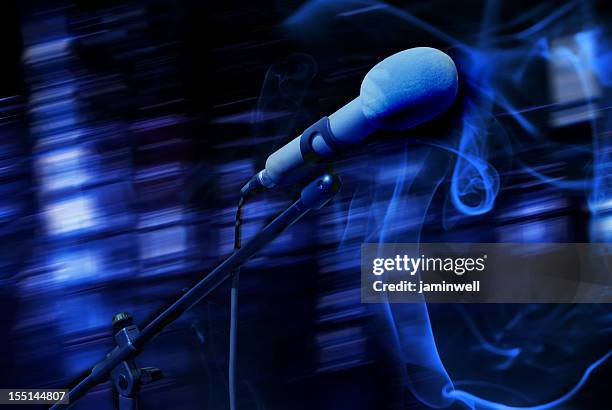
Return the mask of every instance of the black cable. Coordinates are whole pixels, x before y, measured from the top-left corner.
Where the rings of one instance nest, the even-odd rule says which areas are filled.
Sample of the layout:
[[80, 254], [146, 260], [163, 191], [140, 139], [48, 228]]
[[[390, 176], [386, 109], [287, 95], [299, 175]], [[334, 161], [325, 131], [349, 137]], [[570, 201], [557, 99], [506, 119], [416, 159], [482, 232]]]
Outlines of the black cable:
[[[236, 410], [236, 364], [237, 342], [238, 299], [238, 291], [240, 268], [236, 268], [232, 275], [232, 279], [230, 301], [230, 323], [229, 348], [228, 383], [230, 410]], [[242, 215], [243, 207], [246, 201], [244, 197], [241, 197], [238, 203], [235, 219], [234, 240], [234, 251], [240, 249], [242, 240]]]

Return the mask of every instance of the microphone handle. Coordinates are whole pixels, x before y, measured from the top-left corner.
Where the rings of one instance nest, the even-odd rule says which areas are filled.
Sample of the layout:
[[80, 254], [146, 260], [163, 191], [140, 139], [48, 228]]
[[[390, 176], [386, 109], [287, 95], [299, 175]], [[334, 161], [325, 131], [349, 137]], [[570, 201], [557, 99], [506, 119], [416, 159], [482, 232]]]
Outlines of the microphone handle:
[[361, 105], [361, 99], [357, 97], [328, 117], [324, 117], [308, 128], [302, 134], [269, 156], [266, 162], [265, 170], [261, 177], [262, 183], [278, 185], [288, 185], [304, 176], [304, 171], [308, 171], [308, 164], [313, 164], [324, 160], [352, 145], [359, 143], [366, 137], [376, 130], [376, 127], [367, 120], [363, 113]]

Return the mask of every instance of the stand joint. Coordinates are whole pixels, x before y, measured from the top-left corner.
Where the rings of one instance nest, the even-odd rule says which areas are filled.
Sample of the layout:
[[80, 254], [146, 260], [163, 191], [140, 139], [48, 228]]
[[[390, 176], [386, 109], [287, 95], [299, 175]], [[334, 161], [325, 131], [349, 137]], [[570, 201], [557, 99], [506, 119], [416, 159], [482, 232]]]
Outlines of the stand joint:
[[[119, 410], [138, 410], [138, 394], [142, 385], [154, 382], [162, 378], [162, 373], [160, 369], [151, 367], [138, 368], [133, 357], [122, 362], [111, 371], [111, 378], [114, 388], [118, 394]], [[116, 332], [114, 338], [119, 349], [126, 347], [137, 352], [134, 342], [140, 332], [137, 326], [133, 324], [133, 319], [131, 315], [125, 312], [117, 313], [113, 318], [113, 330]]]

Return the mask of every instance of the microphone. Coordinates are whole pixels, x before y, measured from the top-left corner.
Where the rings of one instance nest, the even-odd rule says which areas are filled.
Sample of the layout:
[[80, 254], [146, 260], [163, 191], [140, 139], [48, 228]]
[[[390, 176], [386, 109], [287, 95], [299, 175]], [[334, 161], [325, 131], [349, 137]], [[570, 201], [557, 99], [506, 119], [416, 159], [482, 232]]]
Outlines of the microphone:
[[419, 47], [405, 50], [392, 55], [378, 63], [367, 73], [362, 82], [359, 96], [329, 116], [324, 117], [308, 128], [300, 135], [270, 155], [267, 159], [264, 169], [253, 176], [241, 190], [241, 196], [246, 197], [278, 185], [290, 185], [305, 176], [313, 166], [322, 162], [356, 144], [378, 129], [394, 131], [406, 129], [427, 121], [444, 112], [455, 99], [457, 92], [457, 71], [454, 63], [448, 55], [439, 50], [426, 47]]

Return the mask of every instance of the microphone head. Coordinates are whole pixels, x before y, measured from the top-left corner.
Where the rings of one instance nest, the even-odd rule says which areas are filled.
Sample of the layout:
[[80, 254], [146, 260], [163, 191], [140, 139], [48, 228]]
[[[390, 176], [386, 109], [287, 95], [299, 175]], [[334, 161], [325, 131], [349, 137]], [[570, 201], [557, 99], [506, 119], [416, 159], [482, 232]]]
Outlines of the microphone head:
[[437, 49], [426, 47], [419, 47], [402, 51], [390, 56], [377, 64], [367, 73], [361, 85], [360, 96], [363, 114], [376, 127], [388, 130], [400, 130], [412, 127], [429, 120], [445, 111], [452, 103], [457, 93], [457, 71], [454, 63], [448, 55]]

